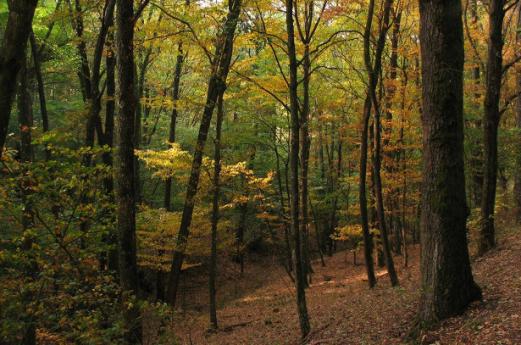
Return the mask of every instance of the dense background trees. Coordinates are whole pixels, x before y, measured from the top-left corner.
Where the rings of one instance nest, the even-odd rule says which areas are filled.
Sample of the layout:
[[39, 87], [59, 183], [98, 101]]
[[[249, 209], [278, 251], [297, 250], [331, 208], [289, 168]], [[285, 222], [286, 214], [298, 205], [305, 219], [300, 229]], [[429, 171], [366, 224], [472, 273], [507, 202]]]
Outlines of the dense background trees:
[[[194, 269], [208, 279], [210, 326], [219, 328], [220, 275], [228, 265], [236, 265], [238, 281], [259, 260], [276, 259], [294, 285], [301, 334], [304, 338], [312, 331], [305, 293], [314, 286], [314, 269], [339, 251], [363, 252], [370, 289], [388, 280], [393, 287], [402, 283], [398, 273], [408, 264], [409, 251], [422, 242], [422, 292], [420, 315], [425, 324], [457, 314], [481, 294], [471, 275], [470, 256], [492, 251], [505, 221], [494, 220], [496, 212], [519, 221], [521, 179], [519, 171], [520, 82], [519, 29], [521, 6], [515, 1], [413, 2], [407, 1], [257, 0], [195, 1], [45, 0], [0, 2], [1, 49], [0, 54], [0, 223], [1, 316], [8, 326], [0, 329], [8, 343], [44, 341], [56, 337], [75, 343], [138, 343], [142, 337], [168, 336], [167, 319], [181, 307], [178, 296]], [[376, 280], [380, 268], [389, 276]]]

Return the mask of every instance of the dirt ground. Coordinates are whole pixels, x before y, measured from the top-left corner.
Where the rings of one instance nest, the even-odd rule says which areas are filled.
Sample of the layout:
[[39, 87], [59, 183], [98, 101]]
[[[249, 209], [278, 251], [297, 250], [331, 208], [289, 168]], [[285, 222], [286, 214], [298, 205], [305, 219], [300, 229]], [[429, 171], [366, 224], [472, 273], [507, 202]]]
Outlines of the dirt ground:
[[[224, 265], [218, 295], [221, 305], [218, 310], [219, 330], [215, 332], [208, 331], [207, 284], [204, 274], [194, 274], [188, 280], [182, 300], [183, 309], [178, 311], [172, 325], [178, 344], [236, 344], [267, 345], [290, 344], [406, 344], [405, 337], [409, 332], [417, 309], [419, 273], [419, 247], [409, 247], [409, 265], [405, 269], [402, 257], [397, 256], [395, 260], [400, 280], [400, 288], [391, 288], [385, 269], [378, 271], [378, 286], [369, 290], [365, 278], [365, 267], [360, 263], [354, 266], [352, 254], [340, 252], [331, 257], [326, 257], [326, 266], [321, 268], [320, 261], [314, 262], [311, 287], [306, 290], [312, 332], [304, 341], [300, 340], [294, 290], [292, 282], [276, 260], [247, 261], [242, 279], [233, 264]], [[497, 345], [504, 344], [521, 345], [521, 230], [516, 230], [500, 239], [497, 249], [472, 263], [476, 280], [483, 289], [484, 297], [482, 302], [474, 303], [464, 315], [445, 321], [437, 328], [420, 336], [418, 343], [443, 345], [448, 344]]]

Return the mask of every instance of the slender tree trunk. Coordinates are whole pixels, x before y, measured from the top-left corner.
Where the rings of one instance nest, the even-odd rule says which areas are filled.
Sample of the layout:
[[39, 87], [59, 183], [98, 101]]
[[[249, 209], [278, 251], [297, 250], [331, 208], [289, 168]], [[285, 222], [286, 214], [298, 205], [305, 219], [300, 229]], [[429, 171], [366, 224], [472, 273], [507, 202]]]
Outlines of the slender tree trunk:
[[[178, 112], [178, 108], [177, 103], [179, 99], [180, 93], [180, 85], [183, 62], [184, 62], [184, 54], [181, 41], [178, 45], [178, 54], [176, 60], [174, 75], [173, 89], [172, 93], [173, 107], [170, 120], [169, 141], [170, 143], [174, 143], [176, 140], [176, 132]], [[171, 201], [172, 179], [168, 178], [165, 182], [165, 188], [164, 203], [163, 207], [167, 210], [170, 210], [171, 205]]]
[[[22, 66], [19, 72], [18, 93], [17, 101], [18, 105], [18, 119], [20, 135], [20, 147], [19, 154], [21, 162], [26, 163], [33, 161], [34, 155], [32, 144], [33, 112], [31, 91], [27, 66], [27, 60], [25, 56], [21, 62]], [[27, 188], [31, 177], [28, 173], [27, 168], [23, 168], [22, 173], [24, 177], [20, 185], [23, 208], [22, 217], [23, 237], [24, 239], [21, 248], [23, 252], [27, 257], [28, 261], [25, 267], [25, 273], [28, 278], [34, 281], [38, 270], [38, 266], [33, 253], [33, 244], [36, 238], [32, 234], [34, 223], [33, 207], [29, 197], [32, 188]], [[36, 345], [36, 316], [32, 308], [27, 308], [24, 315], [25, 323], [25, 329], [21, 345]], [[24, 289], [22, 296], [24, 305], [29, 306], [35, 302], [31, 289]]]
[[9, 10], [6, 27], [3, 38], [3, 43], [0, 49], [0, 148], [0, 157], [1, 159], [7, 135], [12, 104], [16, 89], [16, 81], [18, 73], [21, 67], [21, 63], [25, 56], [27, 41], [31, 32], [31, 27], [35, 9], [37, 4], [37, 0], [8, 0], [8, 6]]
[[[86, 126], [85, 146], [90, 148], [94, 147], [96, 130], [101, 143], [104, 139], [101, 124], [101, 119], [100, 115], [101, 109], [101, 99], [102, 95], [99, 88], [101, 77], [101, 64], [106, 40], [110, 25], [113, 23], [114, 11], [116, 0], [106, 0], [100, 31], [97, 38], [93, 58], [92, 68], [89, 72], [88, 61], [86, 61], [86, 67], [82, 67], [83, 73], [90, 73], [84, 77], [84, 80], [88, 79], [88, 85], [90, 85], [90, 90], [88, 99], [90, 103], [89, 113]], [[84, 164], [88, 167], [91, 163], [92, 154], [86, 154], [84, 158]], [[85, 58], [86, 60], [86, 51]], [[83, 56], [82, 63], [83, 65]]]
[[90, 70], [88, 61], [86, 44], [83, 36], [84, 32], [83, 12], [80, 0], [74, 0], [74, 9], [72, 9], [71, 0], [68, 0], [69, 6], [71, 13], [71, 20], [74, 31], [75, 30], [78, 41], [77, 48], [80, 59], [80, 64], [78, 70], [78, 74], [84, 102], [89, 102], [92, 98], [91, 91]]
[[282, 174], [280, 166], [280, 155], [278, 151], [276, 137], [276, 133], [275, 131], [274, 140], [274, 148], [276, 159], [276, 171], [278, 191], [281, 213], [281, 218], [283, 219], [284, 235], [285, 250], [286, 260], [286, 270], [289, 275], [291, 280], [294, 281], [294, 278], [291, 273], [293, 269], [292, 251], [290, 242], [288, 222], [286, 220], [286, 208], [285, 204], [283, 187], [282, 178]]
[[[514, 189], [515, 211], [515, 218], [517, 223], [521, 223], [521, 97], [518, 96], [515, 105], [515, 122], [517, 133], [517, 150], [515, 153], [515, 166], [516, 168], [514, 174]], [[516, 38], [516, 42], [519, 48], [521, 45], [521, 5], [518, 5], [518, 17]], [[521, 96], [521, 71], [516, 71], [516, 92]]]
[[[476, 138], [472, 138], [470, 157], [471, 185], [472, 195], [471, 193], [472, 207], [480, 207], [482, 201], [483, 173], [483, 143], [480, 136]], [[474, 97], [476, 101], [480, 101], [481, 93], [479, 90], [481, 82], [481, 72], [479, 64], [479, 56], [474, 56], [476, 65], [472, 70], [472, 77], [475, 89]], [[470, 11], [472, 27], [476, 30], [478, 27], [479, 20], [478, 15], [477, 0], [470, 0]], [[469, 126], [473, 124], [476, 130], [482, 130], [482, 119], [478, 119], [473, 121], [468, 121]]]
[[392, 286], [398, 286], [398, 278], [395, 269], [389, 242], [387, 231], [387, 226], [385, 218], [385, 212], [383, 202], [382, 183], [380, 174], [381, 164], [380, 159], [381, 151], [380, 144], [381, 146], [380, 117], [378, 109], [375, 113], [375, 122], [374, 126], [375, 134], [375, 148], [373, 154], [373, 167], [374, 175], [377, 217], [381, 233], [382, 245], [385, 262]]
[[421, 230], [421, 280], [422, 284], [419, 315], [420, 326], [427, 326], [433, 323], [464, 311], [469, 303], [481, 297], [481, 291], [474, 281], [472, 275], [467, 245], [466, 221], [468, 214], [468, 209], [466, 204], [463, 153], [463, 69], [464, 59], [462, 14], [461, 3], [456, 1], [421, 0], [420, 5], [420, 31], [423, 90], [423, 172]]
[[215, 56], [213, 62], [213, 71], [209, 81], [206, 101], [200, 126], [190, 176], [188, 183], [182, 217], [172, 261], [168, 284], [167, 297], [170, 304], [174, 307], [175, 303], [182, 265], [184, 258], [184, 252], [190, 231], [190, 227], [199, 180], [204, 149], [212, 116], [217, 100], [218, 96], [226, 87], [226, 80], [229, 70], [233, 49], [233, 41], [236, 27], [241, 7], [241, 0], [229, 0], [229, 12], [222, 32], [218, 37]]
[[136, 298], [138, 294], [138, 278], [136, 256], [136, 231], [135, 214], [136, 210], [134, 164], [134, 122], [136, 102], [135, 98], [134, 61], [133, 39], [134, 35], [134, 20], [133, 1], [117, 0], [116, 30], [117, 34], [117, 62], [119, 92], [118, 99], [118, 141], [119, 147], [117, 152], [116, 169], [117, 186], [116, 191], [117, 217], [119, 259], [119, 272], [120, 282], [123, 293], [122, 298], [126, 330], [125, 335], [126, 344], [142, 344], [142, 333], [139, 306], [130, 298], [133, 294]]
[[[136, 103], [134, 121], [133, 125], [134, 127], [134, 148], [138, 149], [140, 148], [142, 133], [142, 107], [141, 100], [143, 96], [143, 88], [145, 73], [142, 74], [138, 72], [137, 64], [134, 62], [134, 70], [136, 85], [135, 90], [134, 88]], [[140, 203], [142, 200], [142, 189], [140, 169], [140, 162], [137, 156], [135, 156], [134, 170], [135, 180], [135, 185], [136, 203]]]
[[[30, 37], [31, 50], [33, 58], [34, 68], [37, 83], [39, 100], [40, 107], [40, 111], [42, 123], [42, 130], [44, 133], [49, 131], [49, 124], [47, 108], [43, 77], [41, 69], [40, 53], [36, 41], [35, 36], [33, 32], [31, 32]], [[52, 157], [50, 152], [46, 147], [45, 154], [46, 160], [48, 160]]]
[[290, 204], [291, 228], [294, 240], [295, 264], [295, 275], [297, 295], [297, 303], [301, 335], [304, 339], [310, 331], [310, 326], [305, 294], [306, 277], [303, 267], [301, 247], [301, 238], [299, 222], [300, 209], [299, 186], [299, 149], [300, 143], [299, 139], [300, 123], [298, 109], [298, 95], [297, 65], [293, 16], [293, 12], [295, 4], [292, 0], [286, 0], [286, 27], [288, 36], [287, 43], [289, 62], [289, 89], [291, 125], [290, 164], [290, 185], [291, 195]]
[[29, 70], [27, 67], [27, 59], [24, 57], [21, 62], [21, 68], [19, 72], [18, 95], [18, 109], [20, 136], [20, 161], [27, 162], [33, 161], [34, 155], [32, 144], [33, 111], [33, 104], [32, 100], [31, 87], [29, 84]]
[[368, 144], [369, 120], [371, 108], [371, 101], [368, 95], [364, 103], [362, 128], [360, 149], [359, 196], [360, 213], [364, 245], [364, 255], [369, 287], [371, 288], [376, 285], [376, 277], [374, 271], [373, 246], [373, 240], [370, 232], [369, 225], [367, 202], [366, 182], [367, 170]]
[[218, 97], [216, 125], [216, 135], [214, 143], [215, 147], [214, 152], [214, 166], [213, 185], [214, 189], [213, 193], [211, 227], [211, 255], [209, 277], [210, 314], [210, 321], [212, 329], [217, 329], [218, 325], [216, 309], [216, 286], [217, 264], [217, 235], [219, 216], [220, 181], [221, 165], [221, 140], [222, 124], [224, 115], [223, 110], [223, 92]]
[[[115, 80], [116, 58], [114, 50], [114, 44], [115, 42], [114, 35], [111, 31], [108, 36], [108, 43], [106, 61], [106, 92], [107, 100], [105, 106], [105, 113], [104, 136], [103, 144], [108, 146], [109, 151], [102, 154], [102, 159], [104, 164], [111, 168], [113, 167], [114, 128], [115, 116], [115, 97], [116, 87]], [[116, 248], [117, 240], [117, 234], [111, 231], [108, 235], [107, 241], [115, 248], [109, 250], [108, 257], [108, 269], [115, 272], [119, 271], [118, 258], [118, 252]], [[112, 173], [104, 179], [105, 189], [110, 198], [114, 198], [114, 179]], [[111, 27], [113, 24], [112, 20]]]
[[500, 119], [500, 112], [499, 108], [501, 85], [503, 70], [502, 56], [503, 40], [502, 30], [505, 13], [504, 8], [504, 0], [491, 0], [489, 6], [489, 35], [485, 101], [484, 104], [484, 117], [483, 121], [484, 133], [484, 150], [483, 183], [481, 203], [481, 215], [480, 234], [478, 250], [480, 254], [483, 254], [495, 246], [495, 236], [494, 213], [496, 193], [498, 162], [498, 131]]
[[[309, 287], [308, 280], [312, 271], [309, 253], [309, 220], [308, 201], [309, 197], [308, 186], [308, 181], [309, 161], [311, 141], [309, 130], [310, 102], [309, 87], [311, 68], [311, 62], [309, 52], [309, 45], [306, 40], [303, 61], [303, 98], [300, 122], [301, 120], [301, 143], [302, 149], [300, 163], [301, 161], [301, 183], [302, 187], [301, 198], [301, 205], [302, 219], [300, 232], [302, 236], [302, 254], [304, 274], [306, 278], [306, 287]], [[305, 21], [310, 23], [310, 20]]]

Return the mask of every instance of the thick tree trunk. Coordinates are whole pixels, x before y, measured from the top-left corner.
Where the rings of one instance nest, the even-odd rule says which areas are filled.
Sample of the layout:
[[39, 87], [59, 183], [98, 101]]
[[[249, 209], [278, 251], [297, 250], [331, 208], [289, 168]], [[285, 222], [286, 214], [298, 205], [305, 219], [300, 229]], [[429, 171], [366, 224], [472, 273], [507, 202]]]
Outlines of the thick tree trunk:
[[420, 5], [420, 33], [422, 64], [423, 96], [423, 184], [422, 189], [421, 240], [422, 249], [421, 262], [421, 294], [419, 316], [420, 326], [425, 326], [464, 311], [469, 303], [481, 297], [481, 291], [474, 281], [472, 275], [467, 245], [466, 221], [468, 214], [468, 209], [466, 204], [463, 153], [463, 32], [461, 3], [456, 1], [421, 0]]
[[126, 325], [125, 340], [127, 344], [142, 344], [142, 334], [139, 307], [130, 297], [138, 295], [138, 280], [136, 256], [135, 190], [134, 161], [134, 121], [136, 101], [135, 99], [134, 60], [133, 40], [134, 34], [134, 22], [133, 1], [117, 0], [116, 28], [117, 32], [117, 63], [119, 92], [118, 103], [118, 124], [117, 128], [119, 145], [117, 153], [116, 168], [117, 187], [116, 192], [119, 263], [119, 274], [122, 291], [123, 312]]
[[233, 49], [233, 41], [236, 27], [241, 7], [241, 0], [229, 0], [229, 12], [222, 33], [219, 35], [216, 46], [216, 52], [213, 61], [213, 70], [209, 82], [205, 106], [201, 122], [192, 164], [191, 173], [189, 178], [181, 222], [177, 238], [168, 282], [167, 297], [169, 303], [174, 307], [175, 303], [182, 265], [184, 258], [184, 252], [190, 231], [190, 226], [195, 203], [195, 197], [198, 186], [204, 149], [212, 116], [219, 94], [223, 92], [226, 87], [226, 81], [229, 70]]
[[496, 194], [498, 163], [498, 131], [500, 119], [500, 112], [499, 108], [501, 85], [503, 70], [502, 56], [503, 42], [502, 28], [505, 14], [504, 7], [504, 0], [491, 0], [489, 6], [489, 35], [485, 101], [484, 102], [484, 116], [483, 120], [484, 136], [483, 187], [482, 189], [480, 234], [478, 249], [479, 253], [483, 254], [487, 251], [495, 246], [495, 236], [494, 213]]
[[17, 81], [17, 76], [24, 58], [28, 39], [31, 32], [31, 27], [35, 9], [37, 4], [37, 0], [8, 0], [8, 6], [9, 10], [6, 27], [3, 38], [3, 43], [0, 49], [0, 148], [0, 158], [1, 158], [7, 135], [12, 104], [16, 89]]

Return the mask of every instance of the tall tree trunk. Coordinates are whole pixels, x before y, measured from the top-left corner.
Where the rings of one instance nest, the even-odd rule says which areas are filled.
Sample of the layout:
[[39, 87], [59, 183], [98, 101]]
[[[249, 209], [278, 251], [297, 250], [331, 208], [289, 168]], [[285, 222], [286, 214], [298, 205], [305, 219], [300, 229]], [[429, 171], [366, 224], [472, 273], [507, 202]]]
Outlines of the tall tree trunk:
[[376, 285], [376, 278], [374, 270], [373, 247], [373, 239], [369, 227], [369, 221], [367, 203], [367, 193], [366, 189], [367, 169], [368, 147], [368, 143], [369, 121], [371, 109], [371, 101], [369, 95], [368, 95], [365, 100], [364, 104], [360, 150], [359, 177], [359, 195], [360, 219], [362, 227], [364, 246], [364, 257], [369, 287], [371, 288]]
[[[363, 124], [360, 161], [360, 186], [359, 191], [362, 228], [364, 235], [364, 241], [366, 257], [366, 262], [369, 286], [373, 287], [376, 283], [372, 261], [372, 257], [367, 257], [368, 251], [373, 247], [369, 243], [370, 239], [367, 211], [366, 187], [367, 151], [367, 144], [369, 128], [369, 120], [372, 107], [376, 114], [375, 119], [379, 118], [380, 112], [376, 93], [376, 89], [380, 75], [382, 58], [387, 32], [389, 28], [389, 17], [392, 4], [392, 0], [385, 0], [383, 7], [382, 20], [374, 57], [374, 62], [371, 62], [370, 52], [371, 28], [372, 28], [375, 5], [375, 1], [371, 0], [369, 4], [369, 8], [367, 20], [364, 33], [364, 61], [368, 77], [368, 83], [367, 94], [364, 106]], [[377, 200], [377, 204], [383, 206], [376, 209], [379, 221], [383, 247], [388, 241], [386, 230], [383, 204], [383, 200], [379, 201], [381, 194], [381, 180], [378, 184], [379, 174], [374, 174], [379, 171], [374, 169], [374, 154], [373, 156], [373, 177], [375, 184], [375, 196]], [[392, 258], [389, 248], [384, 249], [384, 254], [385, 260], [388, 265], [389, 275], [393, 285], [397, 280], [395, 275], [393, 278], [394, 266]], [[375, 121], [375, 126], [379, 127], [378, 121]]]
[[87, 54], [87, 48], [85, 40], [83, 36], [84, 32], [83, 11], [80, 0], [74, 0], [74, 7], [72, 9], [71, 0], [68, 0], [69, 8], [71, 15], [71, 20], [73, 28], [76, 32], [77, 40], [78, 38], [77, 48], [80, 59], [80, 64], [78, 68], [78, 75], [84, 102], [90, 102], [92, 97], [91, 92], [90, 69]]
[[139, 307], [131, 298], [132, 294], [137, 297], [138, 291], [138, 280], [136, 256], [135, 190], [134, 161], [134, 119], [136, 102], [135, 98], [134, 61], [133, 39], [134, 35], [134, 20], [133, 1], [117, 0], [116, 30], [117, 34], [117, 62], [119, 94], [118, 101], [118, 146], [116, 165], [116, 176], [117, 180], [116, 195], [119, 260], [119, 274], [122, 291], [123, 312], [126, 325], [125, 340], [127, 344], [141, 344], [142, 334]]
[[[32, 98], [26, 57], [24, 56], [21, 62], [21, 68], [19, 72], [18, 93], [17, 101], [18, 105], [18, 118], [20, 138], [20, 146], [19, 154], [21, 163], [27, 163], [33, 161], [34, 155], [32, 144], [33, 110]], [[31, 192], [30, 183], [31, 178], [25, 166], [22, 171], [23, 178], [20, 184], [20, 194], [23, 207], [22, 215], [23, 239], [21, 248], [28, 261], [25, 267], [25, 271], [26, 277], [34, 281], [38, 271], [38, 266], [33, 251], [33, 245], [35, 238], [32, 233], [34, 226], [34, 217], [32, 203], [29, 197]], [[22, 298], [24, 305], [28, 307], [24, 316], [25, 321], [23, 338], [21, 342], [22, 345], [36, 345], [36, 316], [29, 306], [35, 302], [32, 289], [28, 288], [23, 290]]]
[[27, 59], [24, 57], [21, 62], [21, 68], [19, 72], [18, 97], [17, 96], [20, 136], [20, 161], [27, 162], [33, 161], [32, 133], [33, 121], [33, 104], [32, 100], [31, 87], [29, 84], [29, 70], [27, 64]]
[[486, 81], [486, 89], [484, 105], [484, 116], [483, 120], [484, 136], [484, 149], [483, 182], [481, 205], [481, 216], [480, 233], [478, 249], [479, 253], [483, 254], [487, 251], [495, 246], [495, 237], [494, 214], [497, 181], [498, 159], [498, 131], [500, 119], [500, 112], [499, 108], [501, 85], [503, 70], [502, 56], [503, 40], [502, 28], [505, 14], [504, 7], [504, 0], [491, 0], [489, 6], [489, 30], [488, 53]]
[[[301, 183], [302, 187], [301, 198], [301, 207], [302, 219], [300, 232], [302, 236], [302, 253], [303, 265], [306, 287], [309, 287], [308, 280], [312, 271], [309, 250], [309, 220], [308, 201], [309, 197], [308, 184], [309, 158], [310, 154], [311, 138], [309, 132], [310, 102], [310, 92], [309, 87], [311, 68], [311, 62], [309, 52], [309, 45], [306, 39], [305, 44], [303, 62], [303, 96], [301, 116], [300, 120], [301, 132], [301, 143], [302, 149], [300, 163], [301, 161]], [[306, 20], [306, 22], [311, 22], [311, 20]], [[307, 26], [305, 31], [308, 31]]]
[[299, 139], [300, 123], [298, 109], [298, 94], [297, 65], [293, 16], [294, 4], [293, 0], [286, 0], [286, 12], [287, 46], [289, 62], [289, 91], [291, 124], [290, 165], [290, 188], [291, 192], [290, 205], [291, 228], [294, 240], [295, 263], [295, 275], [297, 295], [297, 303], [301, 335], [304, 339], [310, 331], [310, 325], [306, 302], [305, 291], [306, 279], [303, 267], [301, 248], [301, 238], [299, 222], [300, 209], [299, 188], [299, 149], [300, 143]]
[[203, 155], [213, 111], [217, 102], [218, 95], [226, 88], [226, 81], [230, 66], [233, 49], [233, 41], [236, 28], [241, 7], [241, 0], [229, 0], [229, 12], [222, 32], [217, 39], [216, 50], [213, 60], [212, 73], [208, 85], [206, 101], [201, 122], [193, 159], [190, 177], [188, 183], [182, 217], [174, 251], [168, 284], [167, 295], [168, 302], [174, 307], [175, 303], [182, 265], [184, 258], [184, 252], [190, 231], [190, 227], [200, 175]]
[[[42, 130], [44, 133], [49, 131], [49, 124], [47, 108], [45, 92], [43, 77], [41, 67], [40, 54], [34, 33], [31, 31], [30, 38], [31, 50], [33, 58], [34, 68], [37, 83], [39, 100], [40, 107], [40, 111], [42, 123]], [[46, 147], [45, 154], [46, 160], [49, 160], [51, 157], [50, 149], [49, 151]]]
[[468, 209], [466, 204], [463, 153], [463, 67], [464, 61], [462, 11], [460, 1], [422, 0], [420, 4], [420, 34], [422, 65], [423, 95], [423, 173], [421, 227], [421, 288], [419, 319], [422, 327], [464, 311], [469, 303], [481, 297], [481, 291], [474, 281], [472, 275], [467, 245], [466, 221], [468, 214]]
[[276, 160], [276, 171], [277, 183], [281, 217], [283, 221], [284, 235], [285, 250], [286, 260], [286, 264], [285, 268], [292, 281], [294, 281], [294, 277], [291, 273], [293, 269], [293, 265], [291, 245], [290, 241], [289, 232], [288, 222], [286, 220], [286, 209], [282, 179], [282, 174], [280, 164], [280, 155], [277, 147], [277, 143], [276, 130], [274, 130], [274, 136], [273, 141], [274, 145], [274, 149]]
[[213, 187], [214, 187], [212, 205], [211, 232], [211, 255], [209, 275], [210, 316], [210, 321], [212, 329], [217, 329], [218, 325], [216, 309], [216, 286], [217, 264], [217, 235], [219, 216], [220, 181], [221, 165], [221, 140], [222, 124], [224, 115], [223, 110], [223, 92], [218, 97], [216, 124], [216, 134], [214, 143], [215, 147], [214, 152], [214, 164]]
[[[516, 168], [514, 174], [514, 189], [515, 211], [515, 218], [517, 223], [521, 223], [521, 97], [518, 96], [515, 106], [515, 121], [517, 133], [517, 150], [515, 153], [515, 166]], [[521, 45], [521, 5], [518, 5], [518, 17], [516, 38], [516, 42], [519, 48]], [[521, 71], [516, 71], [516, 92], [521, 96]]]
[[[102, 143], [104, 139], [101, 124], [101, 119], [100, 115], [101, 109], [101, 99], [102, 95], [99, 88], [101, 76], [101, 64], [106, 40], [110, 25], [113, 23], [114, 11], [116, 0], [106, 0], [104, 10], [100, 31], [97, 38], [93, 58], [92, 68], [88, 77], [90, 88], [90, 96], [88, 99], [90, 103], [89, 113], [86, 126], [85, 146], [91, 148], [94, 146], [96, 130], [98, 134], [98, 140]], [[84, 164], [88, 167], [91, 163], [91, 154], [86, 154], [84, 158]], [[88, 62], [87, 62], [87, 67], [82, 68], [86, 74], [88, 71]]]
[[[114, 130], [115, 112], [115, 95], [116, 87], [115, 80], [116, 58], [114, 50], [114, 45], [115, 41], [113, 32], [110, 32], [108, 36], [108, 43], [106, 59], [106, 94], [107, 98], [105, 106], [105, 114], [104, 135], [103, 144], [108, 146], [109, 150], [102, 154], [102, 160], [105, 165], [112, 169], [113, 165]], [[108, 255], [108, 269], [112, 271], [117, 272], [119, 268], [118, 261], [118, 252], [116, 248], [117, 240], [117, 234], [113, 232], [108, 234], [107, 242], [115, 248], [110, 249]], [[104, 187], [110, 198], [114, 198], [114, 179], [112, 173], [104, 179]]]
[[[182, 46], [182, 41], [178, 45], [178, 51], [175, 68], [174, 74], [173, 89], [172, 93], [173, 107], [171, 115], [170, 123], [169, 136], [169, 142], [173, 144], [176, 140], [176, 132], [178, 112], [178, 107], [177, 103], [179, 99], [180, 93], [180, 85], [183, 62], [184, 62], [184, 54]], [[172, 179], [168, 177], [165, 183], [165, 190], [163, 207], [167, 210], [170, 210], [171, 205], [172, 183]]]
[[28, 39], [32, 29], [31, 27], [35, 9], [37, 4], [37, 0], [9, 0], [8, 3], [9, 12], [6, 27], [3, 38], [3, 43], [0, 49], [0, 148], [0, 158], [1, 158], [7, 135], [12, 104], [14, 95], [16, 91], [16, 82], [17, 76], [24, 58]]
[[[470, 159], [469, 163], [471, 172], [471, 191], [472, 189], [471, 199], [473, 204], [472, 207], [480, 207], [482, 200], [483, 174], [483, 143], [480, 136], [475, 137], [477, 138], [472, 138], [471, 146]], [[479, 62], [479, 56], [474, 56], [476, 65], [472, 70], [472, 77], [476, 90], [474, 94], [475, 101], [479, 101], [481, 94], [479, 90], [481, 82], [481, 72]], [[477, 0], [470, 0], [470, 8], [471, 22], [472, 26], [475, 30], [478, 29], [479, 20], [478, 15], [478, 7]], [[482, 129], [482, 119], [475, 119], [477, 120], [467, 122], [473, 124], [478, 131]], [[470, 36], [469, 39], [473, 39]]]

